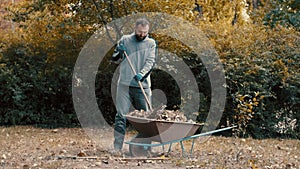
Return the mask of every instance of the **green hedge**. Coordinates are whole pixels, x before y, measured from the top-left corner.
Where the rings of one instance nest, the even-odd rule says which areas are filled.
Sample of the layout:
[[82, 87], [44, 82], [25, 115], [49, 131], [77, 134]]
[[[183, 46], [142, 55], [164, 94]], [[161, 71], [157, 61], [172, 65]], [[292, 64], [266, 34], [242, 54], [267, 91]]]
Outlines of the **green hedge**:
[[18, 44], [12, 46], [2, 53], [2, 57], [0, 61], [1, 68], [0, 79], [0, 94], [1, 100], [0, 113], [0, 125], [20, 125], [37, 124], [53, 126], [62, 125], [71, 125], [78, 124], [77, 118], [73, 110], [71, 91], [72, 73], [72, 67], [65, 67], [58, 65], [52, 65], [46, 62], [48, 54], [41, 52], [37, 55], [32, 55], [26, 47], [22, 44]]

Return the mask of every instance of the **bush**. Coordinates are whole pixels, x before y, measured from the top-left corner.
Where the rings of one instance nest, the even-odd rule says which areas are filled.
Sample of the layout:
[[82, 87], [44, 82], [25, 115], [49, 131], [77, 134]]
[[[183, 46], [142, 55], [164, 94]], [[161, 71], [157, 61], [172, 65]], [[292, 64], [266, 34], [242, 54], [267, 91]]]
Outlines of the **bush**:
[[0, 94], [2, 99], [0, 109], [1, 109], [0, 120], [0, 125], [16, 125], [39, 124], [54, 126], [61, 125], [72, 125], [78, 123], [73, 112], [73, 107], [71, 97], [71, 69], [66, 67], [52, 65], [46, 62], [47, 54], [42, 52], [38, 55], [32, 55], [25, 46], [20, 44], [10, 46], [7, 50], [2, 53], [2, 57], [0, 61], [1, 68], [0, 79], [1, 86], [0, 89]]
[[299, 53], [298, 46], [300, 45], [299, 34], [297, 31], [279, 26], [275, 29], [270, 30], [266, 29], [262, 26], [252, 24], [236, 27], [224, 26], [224, 23], [217, 23], [212, 26], [203, 26], [205, 31], [210, 37], [215, 45], [224, 64], [225, 68], [228, 90], [227, 106], [221, 124], [226, 124], [226, 120], [230, 119], [232, 123], [238, 123], [242, 131], [241, 135], [259, 138], [285, 136], [299, 138], [299, 99], [300, 94], [299, 85], [299, 70], [298, 66], [299, 60]]

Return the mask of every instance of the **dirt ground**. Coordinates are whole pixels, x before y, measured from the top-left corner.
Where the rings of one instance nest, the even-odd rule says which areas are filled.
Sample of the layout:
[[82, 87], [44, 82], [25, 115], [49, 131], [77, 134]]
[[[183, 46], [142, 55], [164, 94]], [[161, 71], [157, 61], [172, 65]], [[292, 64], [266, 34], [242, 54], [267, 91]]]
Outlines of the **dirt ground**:
[[[112, 142], [111, 136], [113, 132], [109, 129], [101, 129], [101, 143], [98, 143], [87, 135], [86, 131], [81, 128], [63, 128], [51, 129], [37, 128], [30, 126], [18, 126], [16, 127], [0, 127], [0, 168], [18, 168], [22, 169], [37, 168], [61, 168], [74, 169], [97, 168], [126, 168], [130, 169], [141, 168], [183, 168], [188, 169], [192, 168], [235, 169], [261, 169], [300, 169], [300, 140], [276, 139], [266, 139], [262, 140], [234, 138], [229, 138], [216, 136], [208, 137], [202, 137], [196, 140], [192, 155], [182, 157], [180, 144], [178, 143], [172, 146], [171, 152], [168, 156], [164, 155], [148, 158], [133, 158], [128, 155], [128, 145], [124, 146], [125, 155], [121, 157], [112, 156], [110, 153]], [[192, 141], [185, 141], [184, 144], [188, 151]], [[162, 147], [152, 149], [154, 151], [162, 153]], [[126, 139], [129, 139], [134, 133], [128, 132]]]

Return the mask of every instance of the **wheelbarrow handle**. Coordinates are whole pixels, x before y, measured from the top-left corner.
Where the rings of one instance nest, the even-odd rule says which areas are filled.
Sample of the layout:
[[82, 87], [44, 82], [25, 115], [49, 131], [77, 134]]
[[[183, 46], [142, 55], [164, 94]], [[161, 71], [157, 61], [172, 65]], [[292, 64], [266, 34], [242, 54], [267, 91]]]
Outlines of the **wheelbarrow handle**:
[[[152, 107], [149, 99], [146, 94], [141, 82], [139, 80], [138, 82], [139, 86], [143, 94], [148, 105], [151, 112], [153, 112], [153, 108]], [[132, 63], [127, 54], [125, 50], [124, 52], [125, 56], [128, 61], [129, 64], [134, 74], [137, 75], [137, 74], [132, 64]]]

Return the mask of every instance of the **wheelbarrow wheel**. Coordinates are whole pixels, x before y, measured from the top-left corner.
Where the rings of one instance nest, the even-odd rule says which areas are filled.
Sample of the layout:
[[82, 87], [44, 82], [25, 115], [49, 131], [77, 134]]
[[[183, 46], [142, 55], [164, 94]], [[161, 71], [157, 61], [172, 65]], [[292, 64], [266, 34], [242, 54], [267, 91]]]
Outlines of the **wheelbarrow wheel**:
[[[151, 148], [150, 146], [141, 146], [130, 144], [129, 147], [129, 151], [131, 156], [135, 157], [148, 156], [149, 152], [150, 154]], [[134, 143], [151, 144], [151, 140], [148, 139], [143, 137], [144, 136], [138, 135], [134, 137], [134, 138], [130, 141]]]

